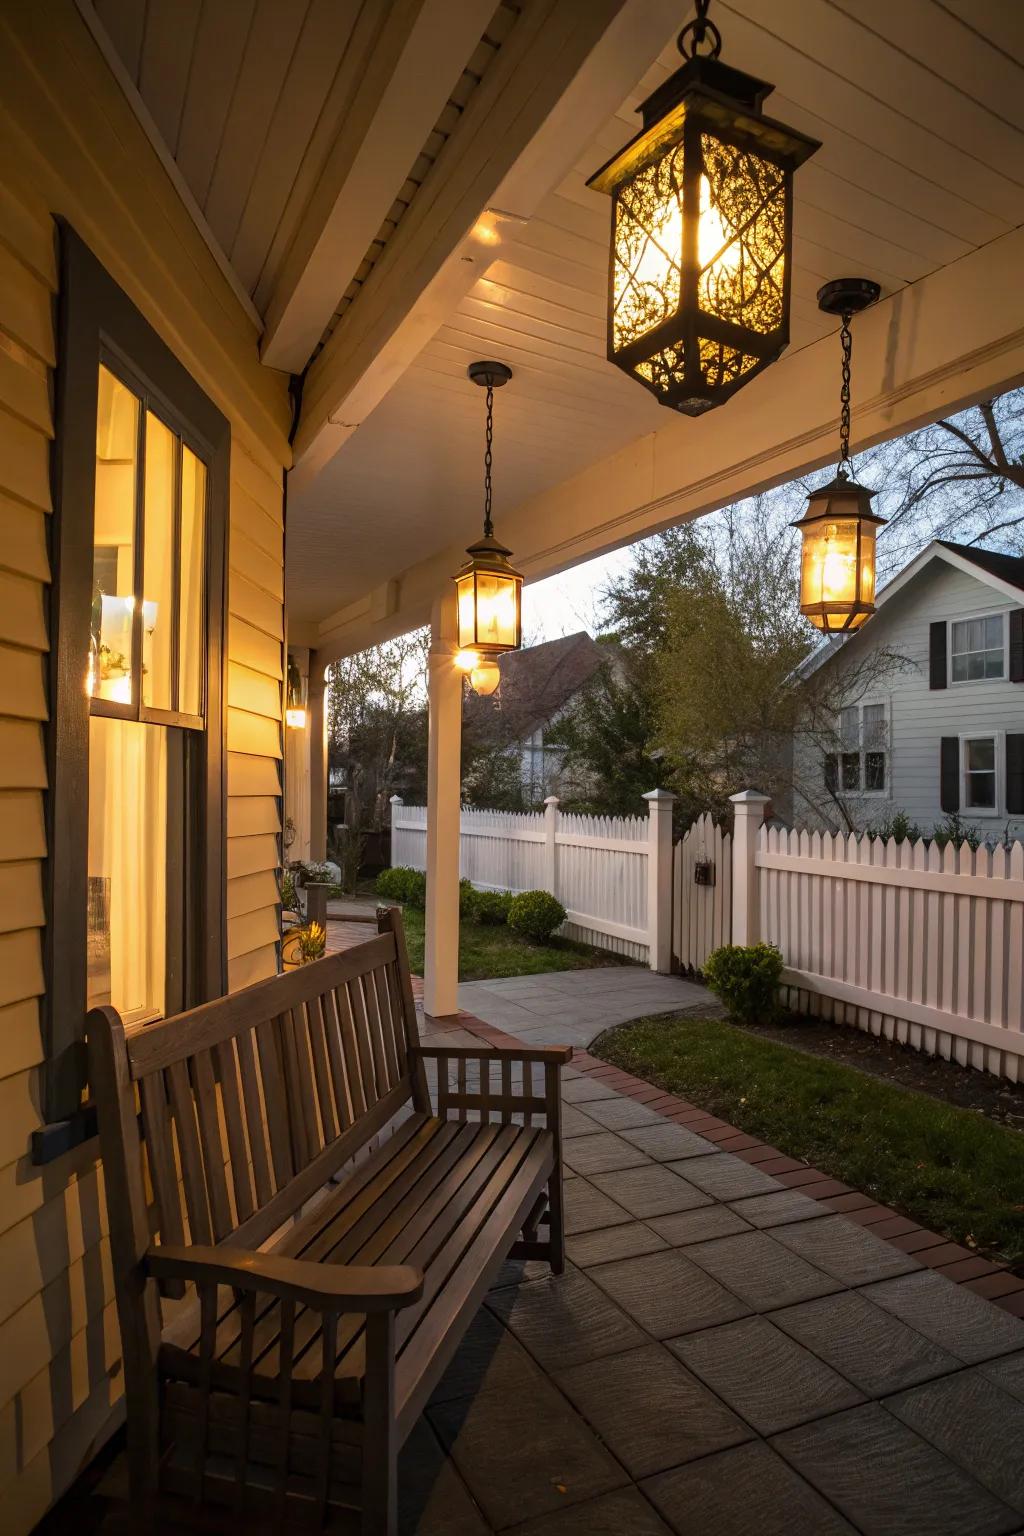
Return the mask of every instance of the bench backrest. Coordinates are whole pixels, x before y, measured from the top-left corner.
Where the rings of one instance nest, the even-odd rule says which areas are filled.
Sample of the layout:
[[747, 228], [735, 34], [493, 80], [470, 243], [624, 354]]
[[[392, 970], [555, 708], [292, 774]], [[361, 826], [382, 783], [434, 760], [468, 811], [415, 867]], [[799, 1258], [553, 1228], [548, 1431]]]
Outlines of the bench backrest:
[[[89, 1022], [105, 1161], [117, 1161], [114, 1183], [134, 1189], [131, 1245], [138, 1256], [148, 1240], [147, 1198], [153, 1199], [153, 1220], [163, 1242], [257, 1246], [272, 1234], [411, 1099], [426, 1109], [425, 1087], [409, 1056], [419, 1036], [400, 914], [390, 911], [379, 914], [379, 934], [362, 944], [173, 1017], [127, 1031], [113, 1008], [94, 1009]], [[151, 1191], [140, 1200], [141, 1162], [134, 1106], [137, 1088]]]

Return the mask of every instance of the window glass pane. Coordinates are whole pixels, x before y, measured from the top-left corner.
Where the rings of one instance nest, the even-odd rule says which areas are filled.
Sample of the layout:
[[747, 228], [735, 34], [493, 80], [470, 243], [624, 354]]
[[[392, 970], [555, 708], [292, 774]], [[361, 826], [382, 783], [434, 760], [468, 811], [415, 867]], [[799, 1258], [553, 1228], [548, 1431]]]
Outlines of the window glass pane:
[[863, 735], [865, 748], [882, 749], [886, 744], [886, 709], [883, 703], [865, 705], [863, 709]]
[[856, 749], [859, 744], [859, 711], [857, 706], [850, 706], [842, 709], [840, 719], [840, 731], [842, 745], [848, 749]]
[[182, 447], [180, 590], [179, 689], [178, 710], [199, 715], [203, 709], [203, 664], [205, 653], [204, 593], [206, 467], [186, 446]]
[[860, 789], [860, 757], [858, 753], [853, 753], [844, 753], [842, 757], [842, 788], [847, 791]]
[[1004, 677], [1003, 620], [1001, 614], [983, 618], [956, 622], [952, 626], [952, 681], [959, 682]]
[[865, 754], [865, 789], [873, 791], [880, 791], [885, 789], [885, 753], [880, 751], [870, 751]]
[[146, 432], [144, 493], [143, 670], [142, 695], [144, 704], [161, 709], [173, 709], [172, 686], [172, 655], [174, 572], [173, 568], [176, 448], [176, 437], [155, 415], [146, 412]]
[[983, 645], [985, 649], [1001, 648], [1003, 641], [1003, 619], [1001, 615], [995, 615], [987, 618], [983, 621], [984, 628]]
[[963, 655], [954, 655], [952, 665], [952, 680], [955, 682], [967, 681], [967, 658]]
[[90, 721], [88, 878], [88, 1006], [111, 1003], [128, 1023], [160, 1015], [164, 1010], [166, 959], [167, 819], [167, 730], [162, 727], [94, 715]]
[[139, 401], [107, 368], [100, 366], [98, 388], [92, 612], [86, 687], [92, 697], [124, 704], [132, 704], [132, 654], [135, 595], [134, 567], [136, 479]]
[[980, 738], [970, 740], [965, 743], [965, 751], [966, 765], [969, 771], [981, 770], [986, 771], [994, 771], [995, 763], [995, 743], [993, 738]]

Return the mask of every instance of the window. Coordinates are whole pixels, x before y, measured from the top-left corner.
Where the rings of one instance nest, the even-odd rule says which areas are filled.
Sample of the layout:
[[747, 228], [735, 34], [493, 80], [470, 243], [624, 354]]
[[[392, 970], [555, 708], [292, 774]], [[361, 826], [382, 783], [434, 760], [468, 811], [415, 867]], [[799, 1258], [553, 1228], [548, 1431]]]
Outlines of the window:
[[961, 737], [962, 804], [966, 810], [995, 812], [998, 808], [998, 742], [995, 736], [981, 737]]
[[1005, 678], [1005, 614], [996, 614], [952, 622], [950, 628], [951, 677], [953, 683]]
[[824, 771], [825, 786], [830, 792], [882, 794], [888, 791], [888, 738], [887, 705], [883, 702], [846, 706], [840, 711], [839, 734], [840, 753], [829, 753], [825, 758]]
[[225, 990], [223, 651], [227, 481], [231, 439], [228, 423], [72, 230], [62, 225], [55, 465], [54, 566], [50, 683], [53, 725], [48, 738], [48, 906], [46, 931], [45, 1116], [48, 1122], [32, 1141], [35, 1161], [47, 1162], [92, 1133], [83, 1046], [87, 1009], [111, 1003], [128, 1023], [139, 1023], [218, 995]]

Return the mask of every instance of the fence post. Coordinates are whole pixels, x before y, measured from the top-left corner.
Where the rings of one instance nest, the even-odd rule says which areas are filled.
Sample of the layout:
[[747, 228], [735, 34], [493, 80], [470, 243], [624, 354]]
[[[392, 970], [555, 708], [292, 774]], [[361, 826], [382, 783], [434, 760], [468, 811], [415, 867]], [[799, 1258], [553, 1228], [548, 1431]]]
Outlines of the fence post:
[[390, 797], [391, 814], [390, 818], [389, 861], [391, 867], [395, 866], [395, 817], [397, 809], [404, 805], [404, 798], [396, 794]]
[[752, 945], [760, 940], [759, 888], [755, 861], [759, 831], [764, 819], [764, 809], [770, 798], [754, 790], [745, 790], [729, 797], [734, 809], [734, 822], [732, 852], [733, 871], [732, 888], [732, 943], [736, 945]]
[[665, 974], [672, 973], [672, 876], [673, 870], [672, 809], [676, 797], [668, 791], [656, 789], [642, 796], [648, 803], [649, 819], [648, 842], [648, 923], [649, 965], [652, 970]]
[[557, 887], [558, 861], [556, 836], [559, 822], [559, 796], [547, 796], [544, 801], [545, 810], [544, 817], [545, 846], [544, 851], [544, 890], [557, 897], [558, 892]]

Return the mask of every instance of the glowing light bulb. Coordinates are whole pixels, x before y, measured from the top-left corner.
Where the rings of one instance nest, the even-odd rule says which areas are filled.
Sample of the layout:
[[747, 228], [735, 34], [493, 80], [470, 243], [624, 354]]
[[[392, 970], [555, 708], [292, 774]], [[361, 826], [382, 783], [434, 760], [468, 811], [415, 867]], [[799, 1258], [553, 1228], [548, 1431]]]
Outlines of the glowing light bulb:
[[454, 659], [455, 666], [464, 673], [471, 673], [480, 663], [479, 653], [470, 649], [459, 650]]

